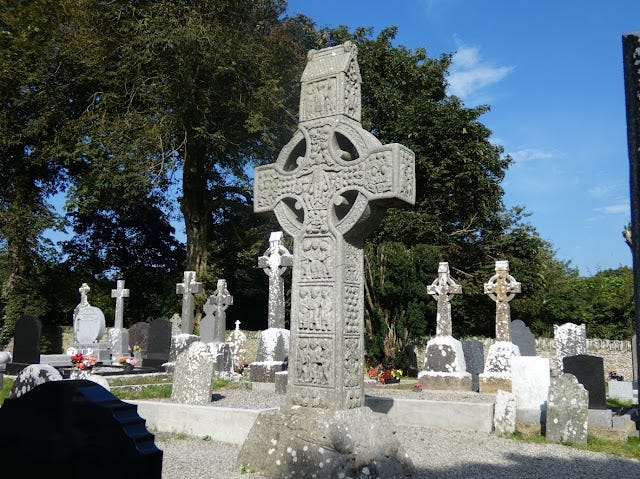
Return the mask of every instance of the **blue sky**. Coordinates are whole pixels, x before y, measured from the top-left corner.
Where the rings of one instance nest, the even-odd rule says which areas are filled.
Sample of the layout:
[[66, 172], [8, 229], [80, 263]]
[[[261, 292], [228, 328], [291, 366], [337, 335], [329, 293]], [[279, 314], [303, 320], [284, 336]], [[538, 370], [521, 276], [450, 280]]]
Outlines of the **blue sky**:
[[487, 103], [492, 109], [480, 119], [493, 132], [492, 141], [503, 146], [514, 159], [503, 183], [506, 207], [522, 205], [532, 215], [527, 219], [552, 246], [558, 260], [568, 261], [584, 275], [591, 275], [606, 269], [632, 265], [631, 253], [620, 232], [629, 220], [629, 176], [622, 57], [622, 34], [640, 30], [640, 0], [632, 0], [494, 1], [463, 0], [289, 0], [289, 14], [304, 13], [316, 21], [316, 27], [346, 25], [352, 29], [358, 26], [373, 27], [376, 35], [384, 26], [398, 26], [396, 44], [412, 49], [425, 47], [430, 58], [445, 53], [456, 53], [449, 77], [450, 93], [458, 95], [468, 107]]

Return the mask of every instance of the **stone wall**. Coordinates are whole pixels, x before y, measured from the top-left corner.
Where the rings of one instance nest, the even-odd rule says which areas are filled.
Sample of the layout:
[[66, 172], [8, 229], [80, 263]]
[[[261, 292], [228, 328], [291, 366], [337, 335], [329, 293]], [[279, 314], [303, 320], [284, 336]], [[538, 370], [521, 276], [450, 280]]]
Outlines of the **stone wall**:
[[[616, 371], [617, 374], [623, 376], [625, 380], [632, 380], [633, 376], [632, 370], [631, 341], [598, 339], [587, 339], [587, 354], [602, 357], [604, 362], [605, 379], [610, 371]], [[552, 373], [555, 376], [559, 370], [554, 341], [552, 338], [540, 338], [536, 340], [536, 352], [538, 356], [548, 358], [550, 362]], [[492, 338], [467, 338], [480, 340], [483, 344], [485, 359], [489, 348], [494, 341]], [[421, 369], [424, 359], [424, 348], [420, 348], [416, 351], [418, 360], [418, 368]]]

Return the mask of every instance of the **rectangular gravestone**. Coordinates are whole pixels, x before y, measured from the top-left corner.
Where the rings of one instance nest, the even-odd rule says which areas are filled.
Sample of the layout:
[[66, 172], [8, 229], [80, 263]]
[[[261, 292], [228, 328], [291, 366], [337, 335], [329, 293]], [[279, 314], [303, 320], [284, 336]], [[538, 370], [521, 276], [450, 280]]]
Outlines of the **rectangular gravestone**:
[[588, 393], [582, 384], [580, 384], [575, 376], [569, 373], [565, 373], [551, 380], [549, 392], [546, 421], [546, 439], [550, 442], [581, 443], [587, 443], [588, 425]]
[[7, 364], [6, 373], [12, 375], [18, 374], [23, 369], [31, 364], [40, 364], [40, 358], [41, 332], [42, 327], [40, 319], [30, 316], [24, 316], [16, 322], [14, 337], [14, 345], [12, 362]]
[[472, 391], [479, 391], [479, 376], [484, 370], [484, 364], [485, 360], [484, 355], [484, 350], [482, 342], [478, 340], [462, 340], [461, 342], [465, 358], [466, 370], [472, 375]]
[[129, 329], [129, 347], [132, 352], [139, 348], [143, 360], [147, 358], [148, 352], [149, 324], [148, 322], [135, 322]]
[[536, 356], [536, 350], [535, 337], [531, 331], [522, 320], [513, 320], [510, 325], [511, 333], [511, 341], [519, 347], [521, 357], [522, 356]]
[[603, 358], [584, 354], [579, 355], [563, 357], [563, 372], [573, 374], [577, 379], [585, 388], [588, 392], [589, 396], [589, 409], [606, 409], [606, 397]]
[[171, 397], [172, 401], [185, 404], [206, 405], [210, 403], [212, 398], [212, 387], [214, 376], [214, 370], [216, 359], [210, 350], [208, 345], [199, 341], [190, 344], [187, 350], [180, 353], [175, 362], [173, 377], [173, 384]]
[[[513, 357], [511, 361], [512, 391], [516, 398], [516, 419], [519, 424], [526, 425], [535, 425], [536, 429], [544, 423], [548, 399], [548, 393], [551, 379], [549, 358], [526, 356]], [[529, 426], [526, 430], [531, 430]]]
[[165, 319], [154, 319], [149, 325], [149, 330], [147, 350], [147, 357], [144, 361], [145, 367], [156, 368], [162, 368], [165, 363], [169, 362], [172, 337], [172, 325], [170, 321]]
[[608, 385], [608, 389], [607, 393], [608, 397], [612, 399], [616, 399], [622, 401], [633, 401], [633, 383], [630, 381], [623, 381], [609, 380]]

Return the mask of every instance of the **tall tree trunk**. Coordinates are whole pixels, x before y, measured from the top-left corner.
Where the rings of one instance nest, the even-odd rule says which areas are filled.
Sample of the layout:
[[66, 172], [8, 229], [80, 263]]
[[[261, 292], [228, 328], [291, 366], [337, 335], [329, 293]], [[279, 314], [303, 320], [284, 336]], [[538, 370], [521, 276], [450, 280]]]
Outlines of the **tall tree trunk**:
[[183, 195], [181, 207], [184, 218], [187, 242], [186, 269], [196, 271], [196, 277], [198, 281], [203, 281], [207, 278], [208, 256], [208, 246], [211, 236], [211, 203], [208, 192], [207, 181], [209, 176], [205, 170], [205, 163], [206, 147], [191, 139], [189, 134], [189, 139], [185, 147], [183, 178]]

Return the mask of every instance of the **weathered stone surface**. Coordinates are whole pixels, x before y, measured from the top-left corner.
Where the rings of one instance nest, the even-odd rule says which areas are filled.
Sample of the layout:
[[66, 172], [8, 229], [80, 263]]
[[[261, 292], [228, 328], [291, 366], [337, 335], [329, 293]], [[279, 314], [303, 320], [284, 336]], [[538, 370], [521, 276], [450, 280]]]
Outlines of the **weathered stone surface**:
[[399, 144], [384, 145], [361, 126], [360, 77], [355, 44], [348, 42], [338, 46], [310, 52], [301, 83], [299, 127], [293, 138], [282, 150], [275, 164], [256, 168], [254, 176], [254, 212], [274, 211], [282, 229], [294, 239], [294, 260], [291, 299], [291, 337], [287, 394], [288, 407], [260, 418], [243, 446], [238, 463], [245, 464], [269, 477], [336, 477], [366, 473], [381, 477], [402, 477], [406, 467], [387, 417], [379, 417], [364, 406], [363, 370], [364, 364], [363, 318], [364, 312], [363, 253], [364, 239], [378, 224], [386, 207], [415, 202], [415, 162], [413, 152]]
[[196, 281], [196, 271], [185, 271], [183, 274], [183, 282], [176, 284], [176, 294], [182, 294], [181, 332], [184, 334], [193, 334], [194, 322], [194, 310], [195, 306], [194, 299], [194, 294], [202, 293], [202, 283]]
[[60, 373], [52, 366], [44, 364], [33, 364], [28, 366], [18, 373], [9, 393], [9, 398], [17, 398], [24, 395], [39, 385], [51, 381], [58, 381], [63, 379]]
[[124, 288], [125, 282], [124, 280], [117, 280], [116, 289], [111, 289], [111, 297], [116, 299], [115, 313], [114, 324], [114, 329], [122, 329], [124, 326], [123, 322], [124, 308], [124, 298], [128, 298], [130, 293], [129, 289]]
[[201, 341], [207, 343], [225, 343], [226, 319], [226, 311], [229, 306], [233, 304], [233, 298], [228, 291], [226, 280], [220, 278], [217, 283], [217, 289], [213, 294], [209, 296], [203, 308], [205, 315], [200, 325], [200, 333]]
[[520, 355], [518, 347], [512, 343], [505, 341], [497, 341], [490, 346], [487, 356], [483, 373], [479, 374], [479, 378], [480, 392], [495, 392], [496, 388], [501, 388], [507, 391], [511, 391], [511, 359]]
[[240, 321], [237, 319], [235, 323], [236, 327], [228, 336], [227, 341], [230, 345], [232, 353], [232, 361], [236, 371], [243, 369], [245, 365], [246, 353], [247, 337], [245, 333], [240, 330]]
[[215, 363], [215, 357], [211, 352], [208, 345], [202, 342], [193, 342], [186, 351], [179, 355], [175, 364], [173, 379], [173, 385], [171, 397], [172, 401], [187, 404], [205, 405], [211, 403]]
[[516, 398], [514, 394], [510, 392], [499, 389], [496, 392], [496, 397], [494, 413], [494, 428], [496, 433], [503, 435], [514, 434], [516, 427]]
[[484, 284], [484, 291], [492, 300], [496, 302], [496, 341], [502, 341], [507, 342], [511, 341], [511, 336], [509, 327], [511, 321], [509, 304], [516, 294], [521, 292], [521, 284], [514, 279], [509, 273], [509, 262], [505, 260], [495, 261], [495, 270], [496, 274], [490, 278], [488, 282]]
[[546, 429], [546, 440], [552, 442], [586, 443], [588, 431], [588, 392], [572, 374], [565, 373], [556, 378], [552, 378], [548, 398]]
[[385, 207], [402, 201], [412, 204], [415, 200], [415, 177], [414, 154], [404, 146], [397, 144], [384, 145], [360, 125], [360, 79], [356, 46], [349, 42], [339, 46], [310, 52], [302, 80], [299, 128], [292, 139], [281, 151], [275, 164], [256, 168], [254, 176], [254, 212], [274, 211], [282, 229], [294, 239], [294, 261], [291, 300], [291, 343], [290, 347], [288, 401], [292, 404], [312, 407], [346, 409], [363, 406], [363, 240], [379, 223]]
[[293, 264], [293, 257], [282, 243], [283, 232], [279, 231], [271, 233], [269, 241], [270, 245], [263, 255], [258, 258], [258, 267], [263, 269], [269, 278], [268, 313], [268, 328], [274, 328], [285, 329], [285, 295], [283, 275]]
[[384, 414], [372, 412], [368, 407], [340, 410], [288, 407], [261, 413], [238, 455], [237, 466], [259, 471], [267, 478], [304, 478], [333, 479], [342, 477], [403, 478], [410, 471], [411, 465], [399, 442], [394, 436], [394, 427]]
[[439, 262], [438, 277], [432, 284], [427, 287], [427, 291], [437, 302], [436, 332], [436, 336], [452, 336], [451, 301], [454, 295], [462, 293], [462, 288], [450, 275], [448, 262]]
[[554, 325], [554, 339], [559, 370], [562, 371], [564, 357], [582, 354], [586, 354], [587, 350], [586, 339], [586, 325], [583, 324], [579, 325], [572, 323], [566, 323], [562, 325]]

